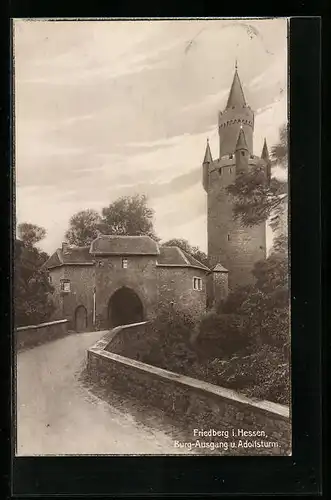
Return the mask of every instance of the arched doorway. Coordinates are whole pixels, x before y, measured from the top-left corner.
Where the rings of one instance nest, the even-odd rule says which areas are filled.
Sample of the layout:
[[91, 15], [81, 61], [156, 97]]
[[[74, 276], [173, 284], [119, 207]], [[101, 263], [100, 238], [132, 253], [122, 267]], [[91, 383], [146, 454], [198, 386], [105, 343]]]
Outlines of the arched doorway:
[[115, 292], [111, 297], [109, 301], [108, 312], [108, 321], [110, 327], [115, 327], [120, 325], [136, 323], [143, 321], [144, 315], [142, 302], [136, 293], [131, 289], [127, 287], [122, 287]]
[[75, 315], [75, 330], [78, 332], [83, 332], [87, 330], [87, 312], [86, 308], [82, 305], [81, 305], [76, 308]]

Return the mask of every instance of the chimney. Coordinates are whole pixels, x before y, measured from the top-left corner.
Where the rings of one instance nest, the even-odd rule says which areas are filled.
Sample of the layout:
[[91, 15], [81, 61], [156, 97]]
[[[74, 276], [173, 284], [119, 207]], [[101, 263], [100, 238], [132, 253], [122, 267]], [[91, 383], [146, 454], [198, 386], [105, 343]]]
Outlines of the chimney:
[[68, 251], [69, 244], [66, 242], [62, 242], [62, 251], [63, 253], [67, 253]]

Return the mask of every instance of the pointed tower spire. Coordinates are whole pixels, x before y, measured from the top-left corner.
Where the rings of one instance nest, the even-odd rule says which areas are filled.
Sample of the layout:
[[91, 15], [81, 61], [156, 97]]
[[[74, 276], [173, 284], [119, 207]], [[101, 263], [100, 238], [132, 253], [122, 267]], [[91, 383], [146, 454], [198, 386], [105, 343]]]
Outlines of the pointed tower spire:
[[210, 148], [209, 144], [209, 140], [207, 137], [207, 142], [205, 154], [203, 162], [203, 164], [210, 163], [212, 163], [213, 162]]
[[264, 142], [261, 155], [261, 158], [266, 161], [269, 161], [269, 152], [268, 150], [266, 138], [264, 138]]
[[236, 59], [235, 71], [232, 84], [229, 95], [227, 103], [226, 108], [230, 108], [236, 106], [241, 107], [246, 106], [246, 103], [245, 98], [240, 79], [238, 74], [237, 67], [237, 61]]
[[235, 151], [242, 150], [244, 149], [248, 151], [248, 148], [246, 140], [244, 131], [241, 125], [240, 129], [236, 145]]
[[266, 174], [267, 182], [269, 185], [271, 178], [271, 163], [268, 150], [266, 138], [265, 137], [263, 147], [262, 149], [261, 158], [266, 164]]

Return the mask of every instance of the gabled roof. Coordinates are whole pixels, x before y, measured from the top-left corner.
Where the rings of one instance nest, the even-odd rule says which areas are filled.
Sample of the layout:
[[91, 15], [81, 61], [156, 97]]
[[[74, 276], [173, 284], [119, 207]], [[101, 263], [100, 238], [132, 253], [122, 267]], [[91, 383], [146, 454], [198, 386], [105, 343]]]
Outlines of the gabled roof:
[[161, 246], [160, 249], [160, 254], [157, 260], [157, 265], [167, 267], [189, 267], [203, 269], [201, 270], [209, 271], [208, 267], [207, 267], [189, 254], [178, 247], [174, 246]]
[[101, 235], [91, 242], [90, 253], [94, 255], [159, 255], [159, 251], [158, 244], [150, 236], [128, 236], [106, 235]]
[[211, 163], [213, 162], [210, 148], [209, 144], [209, 140], [207, 138], [207, 142], [205, 154], [203, 162], [203, 164], [207, 163]]
[[226, 108], [237, 107], [241, 107], [246, 106], [246, 103], [245, 98], [238, 72], [236, 68], [233, 79], [227, 103]]

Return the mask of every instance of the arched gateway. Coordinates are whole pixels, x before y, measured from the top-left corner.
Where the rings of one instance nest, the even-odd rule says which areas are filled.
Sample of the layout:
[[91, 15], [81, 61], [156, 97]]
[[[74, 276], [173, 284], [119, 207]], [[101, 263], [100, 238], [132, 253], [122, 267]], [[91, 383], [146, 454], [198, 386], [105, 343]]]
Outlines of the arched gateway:
[[121, 325], [136, 323], [143, 321], [144, 317], [143, 304], [135, 291], [127, 287], [122, 287], [115, 292], [110, 298], [108, 308], [108, 319], [109, 327], [115, 327]]

